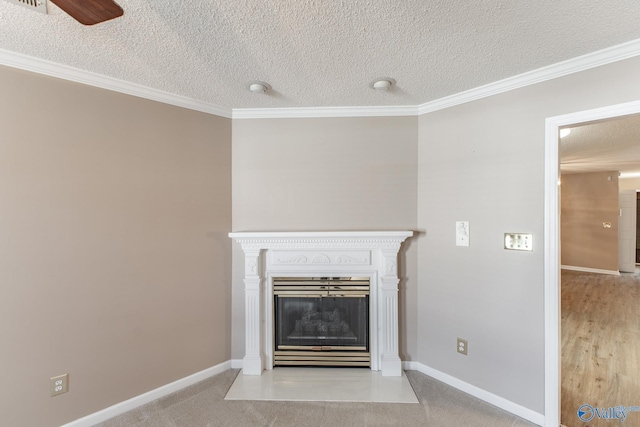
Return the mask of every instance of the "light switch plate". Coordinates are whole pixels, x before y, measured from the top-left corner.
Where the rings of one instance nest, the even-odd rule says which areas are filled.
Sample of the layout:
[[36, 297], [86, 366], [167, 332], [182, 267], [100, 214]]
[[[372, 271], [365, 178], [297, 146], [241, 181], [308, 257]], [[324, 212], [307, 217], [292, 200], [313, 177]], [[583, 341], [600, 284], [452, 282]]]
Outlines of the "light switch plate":
[[533, 251], [533, 243], [532, 234], [528, 233], [504, 233], [504, 248], [510, 250], [529, 251]]
[[456, 221], [456, 246], [469, 246], [469, 221]]

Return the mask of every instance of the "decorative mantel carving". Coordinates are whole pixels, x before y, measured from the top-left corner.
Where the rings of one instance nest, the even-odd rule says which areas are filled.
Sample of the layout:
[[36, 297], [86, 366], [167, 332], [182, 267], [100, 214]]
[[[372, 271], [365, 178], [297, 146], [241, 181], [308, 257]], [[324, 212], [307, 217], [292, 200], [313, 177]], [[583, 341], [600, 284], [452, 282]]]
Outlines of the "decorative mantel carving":
[[[271, 278], [275, 276], [336, 276], [363, 275], [371, 277], [370, 326], [371, 369], [382, 371], [382, 376], [401, 376], [401, 363], [398, 352], [398, 295], [397, 256], [402, 242], [413, 235], [413, 231], [374, 231], [370, 232], [242, 232], [228, 233], [230, 237], [240, 244], [245, 254], [245, 334], [246, 354], [243, 360], [243, 374], [248, 375], [261, 375], [263, 369], [273, 369], [273, 335], [271, 319], [273, 312], [272, 286]], [[267, 319], [263, 324], [261, 319]]]

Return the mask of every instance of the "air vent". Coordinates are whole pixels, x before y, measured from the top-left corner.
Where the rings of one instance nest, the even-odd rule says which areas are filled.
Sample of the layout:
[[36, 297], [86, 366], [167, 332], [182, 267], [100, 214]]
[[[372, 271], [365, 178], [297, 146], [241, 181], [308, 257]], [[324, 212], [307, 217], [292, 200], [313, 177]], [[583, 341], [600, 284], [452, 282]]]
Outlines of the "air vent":
[[35, 10], [42, 13], [47, 14], [47, 0], [5, 0], [11, 3], [20, 5], [32, 10]]

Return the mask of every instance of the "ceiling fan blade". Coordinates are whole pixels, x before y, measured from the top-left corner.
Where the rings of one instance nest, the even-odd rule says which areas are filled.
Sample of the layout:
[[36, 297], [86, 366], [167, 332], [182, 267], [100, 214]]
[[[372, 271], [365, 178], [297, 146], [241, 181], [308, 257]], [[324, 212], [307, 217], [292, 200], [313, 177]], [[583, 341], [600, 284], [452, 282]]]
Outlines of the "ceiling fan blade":
[[122, 8], [113, 0], [50, 0], [68, 14], [79, 22], [85, 25], [92, 25], [122, 16], [124, 12]]

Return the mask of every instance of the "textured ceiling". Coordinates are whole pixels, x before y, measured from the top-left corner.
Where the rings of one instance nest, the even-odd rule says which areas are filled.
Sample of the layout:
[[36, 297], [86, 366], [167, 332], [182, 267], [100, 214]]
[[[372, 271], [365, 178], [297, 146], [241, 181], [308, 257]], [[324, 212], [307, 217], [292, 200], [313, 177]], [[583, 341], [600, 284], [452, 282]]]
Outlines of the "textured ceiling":
[[[79, 24], [50, 2], [48, 16], [0, 0], [0, 48], [93, 72], [229, 109], [244, 108], [418, 105], [555, 63], [640, 38], [640, 3], [636, 0], [597, 1], [587, 0], [504, 0], [449, 1], [445, 0], [295, 0], [207, 0], [117, 0], [126, 12], [123, 17], [90, 27]], [[373, 78], [390, 75], [398, 83], [390, 92], [377, 92], [368, 87]], [[252, 80], [262, 80], [272, 84], [273, 91], [264, 95], [250, 93], [245, 87]]]
[[571, 133], [560, 140], [560, 155], [561, 169], [563, 173], [569, 173], [607, 171], [631, 172], [636, 173], [640, 172], [640, 115], [632, 115], [600, 122], [586, 124], [571, 128]]

